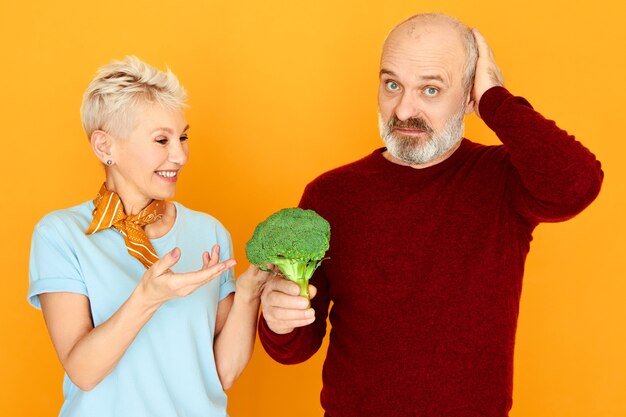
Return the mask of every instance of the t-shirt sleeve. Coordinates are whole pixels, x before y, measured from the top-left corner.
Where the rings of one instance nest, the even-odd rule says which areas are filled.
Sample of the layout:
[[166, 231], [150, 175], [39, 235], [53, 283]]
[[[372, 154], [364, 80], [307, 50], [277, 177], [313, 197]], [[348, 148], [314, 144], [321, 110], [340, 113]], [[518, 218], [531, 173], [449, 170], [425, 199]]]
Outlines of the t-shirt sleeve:
[[41, 293], [60, 292], [68, 292], [88, 295], [86, 287], [75, 251], [69, 240], [54, 224], [54, 219], [44, 218], [36, 227], [32, 237], [29, 266], [29, 281], [28, 300], [30, 304], [39, 309], [41, 308], [39, 297]]
[[[220, 280], [219, 299], [220, 301], [227, 297], [230, 294], [235, 292], [235, 281], [234, 270], [235, 269], [231, 268], [220, 276]], [[229, 234], [225, 232], [226, 236], [222, 239], [226, 242], [220, 242], [220, 262], [231, 258], [233, 254], [232, 242]]]

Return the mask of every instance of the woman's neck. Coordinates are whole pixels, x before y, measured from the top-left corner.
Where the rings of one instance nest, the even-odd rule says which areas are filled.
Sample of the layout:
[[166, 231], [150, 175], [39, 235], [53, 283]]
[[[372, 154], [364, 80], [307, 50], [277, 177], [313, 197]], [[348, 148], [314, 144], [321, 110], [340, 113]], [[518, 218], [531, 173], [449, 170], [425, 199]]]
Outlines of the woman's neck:
[[163, 236], [170, 231], [174, 224], [177, 215], [175, 205], [170, 202], [166, 202], [166, 210], [163, 216], [158, 220], [153, 223], [146, 225], [144, 228], [146, 235], [149, 239], [154, 239], [159, 238]]
[[107, 178], [106, 183], [106, 189], [117, 194], [121, 201], [126, 215], [131, 216], [138, 214], [143, 209], [149, 205], [153, 201], [142, 196], [134, 196], [127, 190], [123, 186], [119, 186], [112, 178]]

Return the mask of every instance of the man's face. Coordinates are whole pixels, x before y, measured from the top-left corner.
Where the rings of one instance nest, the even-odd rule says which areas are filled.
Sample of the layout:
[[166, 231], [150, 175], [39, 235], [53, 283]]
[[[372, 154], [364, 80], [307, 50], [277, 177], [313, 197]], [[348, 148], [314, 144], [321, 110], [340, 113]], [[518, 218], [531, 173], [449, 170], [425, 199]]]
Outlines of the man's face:
[[463, 80], [465, 57], [465, 49], [458, 31], [445, 24], [433, 22], [419, 24], [408, 22], [392, 32], [384, 46], [381, 61], [379, 92], [378, 96], [379, 110], [379, 123], [382, 137], [391, 155], [405, 164], [413, 165], [434, 164], [446, 158], [457, 146], [463, 134], [463, 118], [469, 98], [464, 95]]

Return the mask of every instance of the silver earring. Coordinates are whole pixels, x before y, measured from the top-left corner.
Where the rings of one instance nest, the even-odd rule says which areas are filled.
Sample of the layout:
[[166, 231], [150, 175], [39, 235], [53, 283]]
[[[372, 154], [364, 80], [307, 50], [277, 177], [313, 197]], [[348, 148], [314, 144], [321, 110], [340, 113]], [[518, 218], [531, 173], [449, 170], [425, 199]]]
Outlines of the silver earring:
[[110, 166], [111, 164], [112, 166], [113, 161], [109, 159], [109, 160], [106, 161], [106, 164]]

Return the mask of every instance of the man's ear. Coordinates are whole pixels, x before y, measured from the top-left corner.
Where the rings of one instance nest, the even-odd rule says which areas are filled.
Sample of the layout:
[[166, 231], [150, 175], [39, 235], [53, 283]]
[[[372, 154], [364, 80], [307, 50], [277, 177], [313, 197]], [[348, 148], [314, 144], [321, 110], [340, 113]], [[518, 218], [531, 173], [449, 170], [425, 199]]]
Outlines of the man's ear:
[[465, 109], [464, 114], [468, 115], [472, 113], [476, 110], [477, 110], [476, 106], [476, 102], [472, 94], [471, 93], [467, 95]]
[[108, 161], [112, 160], [111, 150], [112, 146], [112, 137], [105, 132], [101, 130], [96, 130], [91, 134], [90, 141], [92, 149], [97, 157], [102, 163], [106, 165]]

